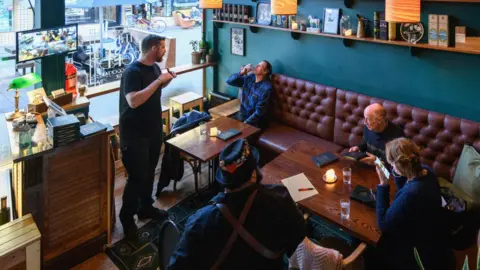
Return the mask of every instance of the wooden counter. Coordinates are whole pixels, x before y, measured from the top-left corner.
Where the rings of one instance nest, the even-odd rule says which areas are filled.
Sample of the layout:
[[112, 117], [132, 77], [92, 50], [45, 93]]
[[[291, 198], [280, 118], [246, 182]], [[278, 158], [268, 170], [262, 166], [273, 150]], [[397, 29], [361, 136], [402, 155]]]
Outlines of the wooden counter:
[[13, 130], [9, 121], [7, 124], [14, 162], [12, 170], [12, 196], [14, 200], [12, 209], [15, 219], [31, 213], [35, 220], [42, 235], [42, 269], [68, 269], [94, 255], [103, 251], [104, 245], [109, 244], [111, 237], [112, 187], [113, 173], [109, 137], [113, 131], [112, 129], [72, 143], [68, 145], [54, 148], [46, 141], [46, 129], [42, 118], [37, 116], [38, 123], [36, 127], [31, 146], [26, 149], [19, 149], [16, 139], [18, 133]]
[[[86, 98], [90, 98], [110, 93], [114, 92], [119, 91], [120, 87], [120, 80], [88, 88], [85, 94]], [[175, 67], [170, 69], [170, 70], [175, 72], [178, 76], [186, 73], [191, 72], [209, 67], [216, 65], [216, 63], [204, 63], [196, 65], [190, 64]]]

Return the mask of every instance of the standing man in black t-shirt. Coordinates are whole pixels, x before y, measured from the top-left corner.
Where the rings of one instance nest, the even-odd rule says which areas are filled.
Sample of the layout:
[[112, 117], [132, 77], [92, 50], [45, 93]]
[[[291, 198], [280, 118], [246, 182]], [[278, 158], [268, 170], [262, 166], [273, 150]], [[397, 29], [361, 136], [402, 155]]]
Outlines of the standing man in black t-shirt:
[[123, 196], [123, 203], [120, 213], [120, 218], [126, 237], [134, 237], [138, 231], [134, 219], [136, 213], [139, 219], [148, 218], [162, 220], [168, 217], [167, 212], [153, 207], [152, 195], [155, 169], [159, 159], [162, 140], [161, 95], [162, 88], [166, 87], [177, 74], [170, 72], [162, 73], [156, 62], [161, 62], [166, 51], [165, 46], [165, 38], [154, 35], [149, 35], [142, 40], [141, 48], [142, 54], [140, 58], [125, 69], [121, 78], [120, 95], [120, 136], [122, 156], [122, 161], [128, 173], [128, 177]]

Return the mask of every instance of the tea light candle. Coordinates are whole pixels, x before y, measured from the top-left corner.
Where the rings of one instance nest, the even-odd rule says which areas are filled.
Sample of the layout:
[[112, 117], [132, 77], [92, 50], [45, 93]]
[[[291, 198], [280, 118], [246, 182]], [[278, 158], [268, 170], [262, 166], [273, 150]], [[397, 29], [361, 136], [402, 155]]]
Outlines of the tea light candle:
[[334, 183], [336, 181], [336, 177], [335, 172], [333, 169], [329, 169], [326, 173], [324, 177], [325, 182], [330, 183]]
[[210, 129], [210, 136], [214, 137], [217, 136], [218, 131], [217, 127], [213, 127], [211, 128]]

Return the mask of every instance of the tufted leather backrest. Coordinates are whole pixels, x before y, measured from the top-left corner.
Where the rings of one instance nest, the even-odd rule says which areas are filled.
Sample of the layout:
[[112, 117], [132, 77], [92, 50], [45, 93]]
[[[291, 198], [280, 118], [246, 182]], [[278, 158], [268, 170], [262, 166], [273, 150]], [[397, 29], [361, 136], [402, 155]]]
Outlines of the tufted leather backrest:
[[345, 147], [356, 145], [362, 140], [364, 124], [363, 121], [363, 111], [369, 104], [376, 103], [383, 105], [387, 112], [387, 119], [404, 128], [405, 135], [410, 138], [418, 145], [422, 148], [422, 162], [434, 169], [437, 175], [452, 180], [455, 168], [465, 143], [472, 145], [478, 150], [480, 150], [480, 124], [475, 122], [446, 115], [410, 106], [376, 98], [348, 91], [341, 90], [337, 90], [337, 96], [335, 112], [334, 142]]
[[277, 121], [285, 123], [298, 129], [328, 140], [333, 141], [333, 133], [335, 113], [335, 102], [336, 88], [326, 86], [277, 74], [272, 76], [272, 83], [274, 91], [273, 102], [273, 113]]

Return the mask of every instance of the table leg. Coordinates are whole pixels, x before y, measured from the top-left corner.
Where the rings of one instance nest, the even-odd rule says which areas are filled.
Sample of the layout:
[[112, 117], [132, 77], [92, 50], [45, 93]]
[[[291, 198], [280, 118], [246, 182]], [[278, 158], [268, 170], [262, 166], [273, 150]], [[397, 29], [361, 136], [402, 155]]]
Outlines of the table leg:
[[170, 132], [170, 118], [171, 120], [170, 116], [170, 112], [169, 115], [166, 119], [165, 121], [166, 125], [166, 134], [168, 135]]
[[199, 172], [199, 164], [200, 164], [202, 163], [196, 160], [194, 162], [194, 173], [195, 187], [195, 191], [198, 192], [198, 182], [199, 174], [198, 176]]
[[184, 113], [184, 108], [183, 104], [179, 106], [179, 119]]
[[200, 112], [203, 112], [203, 97], [199, 106]]

